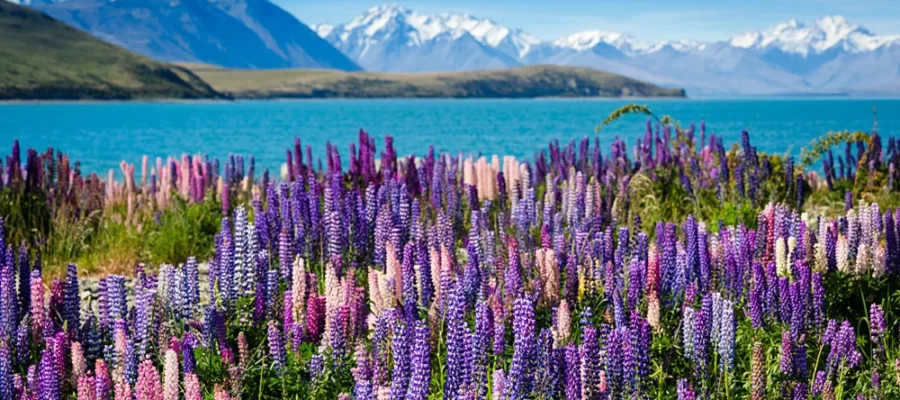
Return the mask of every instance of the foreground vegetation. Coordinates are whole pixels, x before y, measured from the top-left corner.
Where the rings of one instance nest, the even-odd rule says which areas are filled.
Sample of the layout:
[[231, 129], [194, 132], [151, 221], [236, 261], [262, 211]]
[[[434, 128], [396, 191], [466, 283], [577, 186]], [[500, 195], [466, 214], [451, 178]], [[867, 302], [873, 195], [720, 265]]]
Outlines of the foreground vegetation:
[[[0, 215], [4, 217], [0, 283], [0, 398], [156, 399], [245, 398], [539, 399], [704, 398], [798, 399], [893, 398], [900, 395], [900, 346], [897, 341], [900, 259], [900, 213], [898, 197], [900, 150], [893, 138], [884, 146], [878, 133], [828, 135], [808, 148], [801, 161], [757, 152], [748, 133], [730, 148], [703, 127], [680, 127], [663, 116], [631, 148], [617, 139], [607, 153], [587, 139], [562, 146], [555, 142], [527, 162], [434, 154], [398, 158], [388, 137], [381, 152], [363, 131], [345, 163], [330, 145], [321, 164], [298, 142], [289, 150], [281, 177], [257, 172], [252, 159], [235, 156], [224, 162], [199, 156], [122, 165], [123, 181], [83, 174], [63, 153], [13, 150], [4, 167]], [[80, 296], [85, 278], [107, 272], [88, 302]], [[619, 113], [650, 111], [634, 106]], [[808, 169], [822, 159], [823, 168]]]

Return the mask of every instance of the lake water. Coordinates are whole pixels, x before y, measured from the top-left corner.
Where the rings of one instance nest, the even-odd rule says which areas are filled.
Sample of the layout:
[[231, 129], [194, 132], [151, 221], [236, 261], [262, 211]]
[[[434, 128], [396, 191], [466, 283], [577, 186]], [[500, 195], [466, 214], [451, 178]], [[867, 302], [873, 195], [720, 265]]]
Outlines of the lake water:
[[[376, 137], [379, 152], [383, 147], [383, 135], [393, 135], [398, 154], [424, 154], [432, 144], [436, 150], [475, 154], [529, 156], [555, 138], [563, 142], [595, 135], [593, 128], [614, 109], [631, 102], [648, 105], [658, 115], [668, 114], [685, 123], [706, 121], [708, 132], [724, 135], [726, 147], [739, 140], [741, 130], [750, 129], [752, 143], [763, 151], [796, 154], [812, 139], [830, 130], [871, 130], [873, 125], [873, 106], [877, 106], [879, 132], [885, 136], [897, 136], [900, 131], [900, 100], [878, 99], [764, 99], [756, 100], [711, 99], [707, 100], [331, 100], [164, 103], [64, 103], [0, 105], [0, 146], [8, 148], [17, 137], [24, 148], [45, 149], [49, 146], [62, 150], [81, 162], [84, 170], [102, 172], [117, 167], [121, 159], [138, 164], [142, 155], [161, 156], [202, 153], [222, 158], [232, 153], [255, 155], [259, 168], [277, 169], [284, 160], [286, 148], [292, 146], [294, 137], [299, 137], [304, 145], [312, 145], [316, 157], [323, 155], [326, 140], [338, 146], [346, 163], [348, 145], [357, 140], [359, 129], [364, 129]], [[614, 123], [599, 134], [602, 142], [608, 144], [618, 135], [631, 143], [644, 132], [645, 117], [631, 116]]]

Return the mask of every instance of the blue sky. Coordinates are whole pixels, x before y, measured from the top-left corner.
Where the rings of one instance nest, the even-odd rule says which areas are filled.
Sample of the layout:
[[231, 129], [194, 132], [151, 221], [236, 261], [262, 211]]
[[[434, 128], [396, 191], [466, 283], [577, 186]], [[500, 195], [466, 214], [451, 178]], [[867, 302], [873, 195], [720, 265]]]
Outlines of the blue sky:
[[724, 0], [716, 1], [616, 0], [612, 1], [564, 0], [473, 0], [439, 1], [411, 0], [403, 1], [353, 0], [271, 0], [293, 13], [307, 25], [322, 22], [340, 23], [348, 21], [373, 6], [385, 3], [396, 3], [424, 13], [464, 12], [481, 17], [487, 17], [507, 26], [520, 28], [542, 39], [553, 39], [587, 29], [596, 29], [629, 33], [645, 40], [688, 39], [706, 41], [723, 39], [745, 31], [765, 29], [779, 22], [790, 19], [810, 21], [825, 15], [844, 15], [850, 22], [859, 24], [878, 34], [900, 34], [900, 0]]

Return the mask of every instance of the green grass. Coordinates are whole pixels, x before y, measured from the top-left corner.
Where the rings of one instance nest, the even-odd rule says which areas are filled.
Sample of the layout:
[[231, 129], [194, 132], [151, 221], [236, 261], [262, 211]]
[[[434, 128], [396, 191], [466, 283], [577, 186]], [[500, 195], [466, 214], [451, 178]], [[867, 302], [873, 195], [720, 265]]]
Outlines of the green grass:
[[218, 97], [212, 89], [187, 69], [151, 60], [95, 38], [86, 33], [61, 23], [40, 12], [4, 1], [0, 5], [0, 91], [0, 99], [76, 99], [83, 98], [114, 99], [163, 97], [168, 98], [187, 98]]
[[281, 97], [314, 98], [346, 97], [369, 98], [403, 97], [414, 98], [476, 98], [591, 97], [684, 97], [682, 89], [668, 89], [610, 73], [584, 68], [549, 66], [532, 66], [510, 69], [468, 72], [400, 74], [401, 73], [344, 72], [329, 70], [234, 70], [195, 64], [182, 64], [219, 91], [237, 98], [272, 98]]

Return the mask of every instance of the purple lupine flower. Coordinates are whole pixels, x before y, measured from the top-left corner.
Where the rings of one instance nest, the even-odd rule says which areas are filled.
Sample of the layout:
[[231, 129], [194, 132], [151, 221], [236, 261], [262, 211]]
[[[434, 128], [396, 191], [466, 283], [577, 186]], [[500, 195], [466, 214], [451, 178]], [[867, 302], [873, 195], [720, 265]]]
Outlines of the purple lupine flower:
[[196, 369], [196, 361], [194, 355], [194, 343], [191, 341], [185, 340], [181, 347], [182, 357], [183, 370], [185, 375], [194, 373]]
[[42, 353], [39, 369], [38, 386], [38, 400], [61, 400], [60, 378], [57, 360], [51, 348], [47, 348]]
[[413, 331], [413, 346], [411, 352], [411, 375], [409, 380], [409, 384], [405, 399], [408, 400], [426, 400], [429, 387], [431, 380], [430, 345], [430, 333], [427, 325], [422, 321], [417, 321]]
[[80, 314], [81, 309], [79, 295], [79, 286], [77, 274], [77, 267], [73, 264], [67, 265], [67, 272], [65, 277], [63, 307], [63, 318], [66, 322], [69, 330], [74, 332], [81, 325]]
[[475, 312], [475, 333], [474, 333], [472, 354], [473, 358], [472, 366], [473, 382], [478, 398], [486, 398], [488, 385], [488, 370], [489, 364], [488, 359], [493, 331], [491, 311], [486, 302], [480, 300], [476, 303]]
[[627, 329], [623, 328], [619, 328], [610, 330], [607, 336], [605, 342], [606, 347], [604, 352], [605, 358], [604, 363], [607, 382], [609, 391], [612, 395], [617, 396], [622, 395], [626, 390], [627, 369], [626, 365], [626, 357], [631, 357], [631, 355], [626, 355], [622, 350], [625, 345], [625, 341], [629, 341]]
[[[16, 332], [15, 347], [16, 360], [13, 362], [19, 365], [28, 365], [30, 362], [30, 325], [26, 316], [19, 325]], [[90, 343], [90, 336], [86, 341]], [[99, 337], [98, 342], [99, 344]]]
[[870, 307], [869, 317], [870, 319], [870, 334], [873, 345], [873, 355], [877, 360], [884, 353], [884, 335], [886, 331], [886, 324], [883, 309], [878, 305], [873, 303]]
[[2, 323], [2, 333], [8, 338], [12, 338], [15, 334], [16, 326], [18, 322], [18, 300], [16, 296], [15, 271], [11, 263], [6, 266], [0, 267], [0, 319], [0, 323]]
[[679, 379], [677, 383], [677, 395], [678, 400], [696, 400], [697, 396], [692, 389], [690, 383], [685, 379]]
[[455, 398], [461, 389], [465, 387], [469, 374], [469, 366], [466, 362], [468, 348], [465, 347], [465, 342], [468, 331], [464, 318], [465, 310], [465, 304], [464, 295], [460, 284], [456, 283], [452, 286], [447, 308], [447, 372], [444, 389], [450, 398]]
[[821, 274], [817, 272], [812, 275], [812, 300], [813, 322], [814, 326], [817, 331], [821, 331], [824, 320], [825, 310], [825, 291]]
[[14, 394], [13, 379], [13, 366], [12, 353], [10, 345], [5, 336], [4, 338], [0, 338], [0, 398], [7, 399], [13, 399]]
[[406, 325], [398, 320], [394, 327], [394, 332], [392, 340], [392, 354], [394, 362], [394, 366], [391, 372], [390, 400], [401, 400], [405, 397], [408, 387], [411, 369], [410, 338]]
[[520, 400], [525, 398], [529, 395], [531, 388], [532, 366], [534, 351], [534, 332], [535, 326], [533, 305], [530, 299], [521, 297], [515, 301], [513, 312], [514, 344], [514, 353], [507, 380], [506, 391], [508, 399]]
[[544, 327], [539, 335], [535, 365], [534, 387], [533, 391], [535, 395], [541, 398], [554, 398], [558, 397], [557, 392], [559, 384], [560, 373], [558, 356], [562, 354], [553, 347], [553, 337], [550, 329]]
[[284, 372], [287, 361], [287, 357], [281, 333], [273, 319], [268, 322], [268, 334], [267, 338], [269, 346], [269, 352], [272, 359], [277, 374], [281, 376]]
[[640, 316], [637, 311], [633, 311], [632, 315], [630, 328], [632, 352], [635, 363], [637, 385], [635, 389], [642, 392], [644, 391], [644, 387], [650, 375], [651, 353], [651, 327], [648, 320]]
[[780, 364], [780, 372], [785, 375], [792, 375], [794, 371], [793, 364], [794, 351], [793, 348], [792, 337], [790, 331], [783, 331], [782, 334], [781, 355]]
[[347, 331], [349, 327], [349, 308], [346, 306], [341, 306], [338, 311], [332, 314], [330, 323], [328, 325], [329, 331], [327, 337], [329, 340], [328, 344], [332, 352], [332, 358], [336, 364], [344, 361], [343, 358], [347, 351]]
[[779, 296], [778, 296], [781, 307], [780, 308], [780, 320], [787, 323], [791, 322], [792, 313], [790, 291], [790, 284], [788, 279], [783, 277], [778, 279]]
[[581, 386], [581, 365], [579, 349], [572, 342], [565, 348], [565, 395], [567, 399], [582, 399]]
[[18, 275], [19, 279], [18, 284], [19, 307], [20, 313], [25, 314], [30, 311], [30, 267], [28, 250], [24, 243], [23, 243], [19, 250], [18, 260], [19, 264]]
[[416, 247], [414, 243], [410, 241], [403, 247], [403, 258], [401, 266], [402, 270], [402, 292], [404, 304], [404, 310], [407, 316], [407, 320], [411, 323], [418, 318], [417, 300], [417, 292], [415, 283], [416, 279], [416, 273], [414, 265], [416, 253]]
[[182, 312], [184, 318], [193, 318], [197, 307], [200, 303], [200, 295], [199, 272], [197, 261], [195, 257], [188, 257], [183, 267], [184, 278], [182, 282], [182, 291], [185, 297], [186, 303]]
[[836, 334], [838, 328], [836, 320], [832, 319], [828, 321], [828, 322], [822, 334], [821, 339], [820, 345], [825, 346], [830, 345]]
[[754, 288], [749, 291], [748, 301], [749, 309], [749, 315], [751, 320], [751, 324], [754, 329], [759, 329], [763, 327], [764, 323], [762, 304], [762, 300], [760, 295], [760, 291], [758, 288]]
[[797, 380], [802, 381], [808, 379], [808, 373], [807, 350], [806, 346], [803, 341], [798, 341], [794, 349], [793, 363], [794, 367], [794, 373]]
[[593, 398], [600, 395], [599, 391], [600, 383], [600, 352], [597, 331], [592, 327], [588, 326], [583, 329], [582, 342], [580, 350], [582, 389], [582, 395], [586, 398]]
[[696, 315], [694, 323], [692, 348], [694, 356], [694, 363], [695, 369], [698, 374], [705, 374], [708, 361], [709, 346], [713, 319], [712, 295], [708, 295], [703, 297], [701, 310]]
[[266, 313], [269, 318], [274, 318], [277, 316], [278, 312], [279, 277], [279, 271], [272, 269], [267, 271], [265, 278], [265, 293]]

